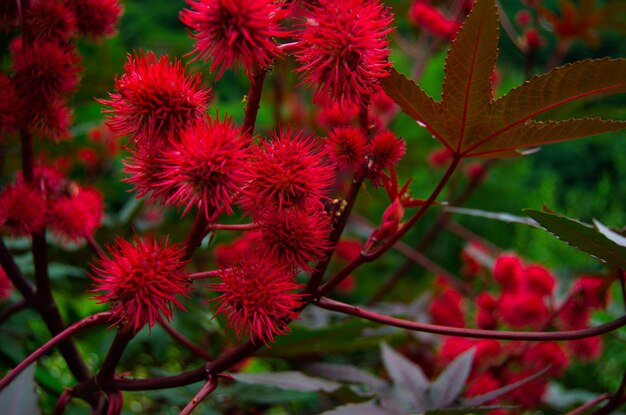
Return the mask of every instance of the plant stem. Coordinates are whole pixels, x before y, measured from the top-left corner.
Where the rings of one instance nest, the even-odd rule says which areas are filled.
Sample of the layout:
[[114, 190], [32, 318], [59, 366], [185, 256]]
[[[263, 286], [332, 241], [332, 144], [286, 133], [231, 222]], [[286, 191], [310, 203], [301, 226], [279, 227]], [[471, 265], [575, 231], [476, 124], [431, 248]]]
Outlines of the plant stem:
[[180, 415], [190, 415], [194, 409], [198, 406], [203, 399], [207, 397], [210, 393], [214, 391], [218, 385], [218, 379], [216, 376], [210, 375], [208, 381], [204, 384], [200, 390], [188, 404], [183, 409], [180, 413]]
[[211, 357], [202, 349], [196, 345], [166, 322], [159, 318], [159, 323], [170, 336], [193, 353], [197, 356], [206, 361], [210, 361]]
[[64, 413], [67, 406], [71, 401], [73, 399], [72, 390], [73, 389], [65, 389], [63, 393], [61, 394], [56, 403], [53, 411], [53, 415], [61, 415]]
[[198, 210], [194, 223], [184, 243], [185, 255], [185, 259], [190, 259], [193, 253], [201, 243], [206, 235], [207, 231], [208, 222], [203, 211], [202, 210]]
[[221, 270], [214, 270], [199, 272], [188, 275], [187, 279], [188, 278], [192, 280], [200, 279], [211, 278], [219, 277], [221, 273], [227, 271], [223, 269]]
[[110, 347], [107, 355], [98, 373], [96, 374], [95, 379], [96, 384], [103, 390], [109, 390], [114, 378], [116, 368], [127, 345], [131, 341], [135, 334], [133, 325], [127, 322], [117, 333]]
[[12, 255], [4, 243], [4, 240], [0, 238], [0, 263], [8, 277], [12, 283], [30, 305], [35, 306], [35, 291], [31, 284], [22, 273], [15, 261]]
[[566, 415], [581, 415], [589, 409], [606, 400], [610, 398], [610, 396], [608, 393], [604, 393], [593, 399], [587, 402], [583, 405], [567, 413]]
[[450, 327], [409, 321], [384, 315], [363, 309], [357, 306], [343, 303], [323, 297], [313, 303], [321, 308], [346, 314], [381, 323], [390, 326], [402, 328], [413, 331], [424, 332], [452, 336], [474, 338], [505, 340], [536, 341], [557, 341], [583, 339], [596, 336], [610, 332], [626, 325], [626, 315], [610, 322], [599, 326], [576, 330], [548, 332], [523, 332], [488, 330], [466, 328]]
[[593, 415], [607, 415], [612, 413], [621, 406], [624, 402], [624, 394], [626, 390], [626, 372], [624, 372], [621, 382], [616, 392], [612, 394], [612, 395], [606, 405], [594, 412]]
[[248, 93], [243, 126], [242, 131], [247, 134], [252, 135], [254, 131], [262, 94], [264, 82], [266, 76], [267, 70], [263, 68], [259, 68], [253, 73], [251, 73], [249, 77], [250, 83], [249, 93]]
[[617, 270], [618, 278], [620, 282], [620, 284], [622, 299], [624, 306], [624, 307], [626, 311], [626, 287], [625, 274], [623, 270], [619, 268]]
[[94, 252], [96, 254], [102, 258], [106, 258], [106, 254], [105, 252], [101, 246], [94, 238], [92, 235], [87, 235], [87, 233], [84, 237], [88, 245]]
[[460, 159], [454, 157], [446, 172], [427, 200], [405, 225], [400, 228], [395, 234], [388, 239], [386, 243], [372, 252], [368, 253], [361, 252], [361, 254], [341, 270], [326, 283], [319, 288], [314, 296], [318, 298], [330, 292], [358, 267], [364, 263], [373, 261], [382, 255], [411, 229], [426, 212], [441, 192], [458, 165]]
[[3, 378], [0, 381], [0, 390], [4, 389], [9, 384], [25, 369], [32, 363], [45, 354], [50, 350], [72, 336], [89, 327], [101, 324], [108, 322], [112, 314], [109, 312], [104, 312], [89, 316], [73, 324], [55, 336], [43, 345], [21, 362]]

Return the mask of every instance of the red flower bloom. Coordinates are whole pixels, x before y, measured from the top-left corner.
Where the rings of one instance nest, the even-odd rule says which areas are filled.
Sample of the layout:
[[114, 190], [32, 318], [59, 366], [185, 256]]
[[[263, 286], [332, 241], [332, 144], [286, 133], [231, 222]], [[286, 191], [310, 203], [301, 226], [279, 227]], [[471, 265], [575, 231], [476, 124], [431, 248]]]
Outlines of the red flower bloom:
[[556, 282], [555, 279], [547, 269], [539, 265], [529, 265], [524, 270], [524, 278], [526, 287], [531, 291], [539, 295], [550, 296], [553, 294]]
[[601, 355], [602, 351], [602, 338], [597, 336], [583, 339], [575, 340], [567, 342], [568, 347], [571, 353], [578, 358], [587, 361], [597, 359]]
[[365, 136], [359, 127], [346, 127], [338, 127], [331, 131], [325, 142], [327, 153], [330, 159], [336, 163], [340, 168], [357, 170], [364, 162], [367, 149], [367, 142]]
[[476, 318], [476, 323], [479, 328], [488, 330], [492, 330], [496, 328], [498, 323], [497, 324], [496, 312], [498, 308], [497, 302], [491, 294], [486, 293], [482, 293], [478, 295], [476, 301], [478, 306], [478, 310]]
[[207, 118], [206, 122], [199, 122], [182, 133], [180, 143], [174, 143], [172, 149], [165, 152], [160, 158], [163, 164], [163, 172], [159, 176], [165, 189], [170, 187], [168, 203], [180, 206], [185, 206], [184, 215], [194, 206], [198, 206], [204, 213], [207, 219], [222, 206], [231, 214], [234, 196], [243, 185], [244, 177], [243, 172], [248, 157], [247, 146], [249, 142], [249, 135], [242, 136], [241, 128], [232, 123], [232, 118], [227, 118], [222, 121]]
[[301, 133], [295, 133], [290, 130], [284, 130], [277, 134], [273, 134], [270, 140], [253, 149], [249, 175], [250, 183], [242, 192], [244, 197], [243, 204], [248, 212], [259, 213], [269, 209], [283, 209], [294, 207], [314, 210], [322, 207], [321, 199], [333, 180], [333, 168], [324, 162], [322, 156], [316, 149], [311, 138], [304, 138]]
[[77, 21], [76, 17], [72, 10], [64, 0], [35, 0], [31, 4], [25, 11], [24, 16], [24, 23], [26, 31], [37, 40], [54, 40], [66, 43], [76, 30]]
[[52, 139], [57, 142], [61, 140], [67, 139], [71, 137], [70, 129], [72, 122], [73, 114], [71, 108], [68, 107], [64, 99], [58, 98], [48, 103], [47, 107], [40, 113], [36, 119], [32, 120], [33, 133], [42, 138]]
[[302, 295], [293, 292], [301, 286], [294, 282], [294, 272], [284, 265], [279, 264], [263, 253], [258, 251], [249, 251], [231, 268], [222, 270], [220, 276], [223, 282], [218, 284], [213, 284], [211, 288], [223, 294], [213, 300], [217, 305], [216, 313], [224, 313], [230, 326], [234, 328], [239, 337], [246, 332], [256, 335], [261, 342], [268, 343], [273, 342], [275, 335], [289, 332], [289, 328], [283, 321], [297, 318], [298, 313], [294, 310], [302, 304]]
[[[507, 396], [514, 402], [529, 408], [537, 407], [541, 402], [546, 391], [547, 387], [547, 381], [540, 378], [525, 383], [510, 391]], [[531, 371], [524, 371], [519, 373], [513, 373], [509, 372], [505, 374], [505, 384], [511, 384], [531, 376], [537, 372]]]
[[248, 251], [252, 244], [253, 240], [250, 233], [247, 232], [239, 238], [228, 244], [218, 244], [215, 249], [215, 253], [216, 261], [219, 267], [225, 268], [230, 266], [242, 257]]
[[609, 284], [606, 279], [592, 276], [582, 276], [574, 284], [572, 288], [572, 295], [579, 301], [587, 307], [592, 308], [600, 309], [606, 306], [609, 298], [608, 291]]
[[60, 97], [73, 91], [77, 85], [79, 68], [78, 63], [79, 59], [74, 50], [68, 46], [62, 46], [53, 41], [38, 41], [26, 48], [22, 47], [21, 42], [17, 42], [12, 49], [12, 56], [14, 75], [14, 83], [19, 96], [28, 104], [23, 107], [29, 113], [24, 115], [28, 120], [32, 120], [34, 116], [38, 116], [48, 108], [49, 104]]
[[55, 200], [50, 209], [49, 216], [50, 224], [54, 233], [65, 242], [73, 241], [75, 242], [93, 234], [96, 229], [100, 226], [103, 215], [103, 201], [102, 196], [96, 189], [90, 188], [75, 188], [71, 196], [67, 197], [61, 197]]
[[449, 40], [453, 40], [460, 27], [460, 23], [455, 20], [448, 20], [436, 9], [422, 0], [418, 0], [414, 2], [410, 12], [409, 18], [417, 25], [434, 35]]
[[406, 151], [406, 143], [401, 139], [396, 137], [395, 134], [389, 131], [383, 131], [375, 136], [370, 144], [369, 152], [370, 164], [369, 177], [376, 183], [381, 180], [382, 174], [382, 170], [394, 167], [404, 155]]
[[508, 293], [503, 294], [499, 301], [500, 311], [502, 320], [509, 325], [515, 328], [529, 327], [536, 328], [540, 328], [545, 322], [548, 315], [548, 310], [544, 302], [542, 297], [536, 294], [524, 291], [512, 294]]
[[494, 278], [502, 287], [504, 291], [510, 292], [514, 292], [521, 288], [524, 276], [522, 264], [519, 258], [511, 254], [505, 254], [497, 258], [494, 264], [493, 274]]
[[430, 167], [437, 168], [444, 166], [452, 160], [453, 152], [446, 147], [442, 147], [444, 148], [439, 148], [431, 152], [428, 157], [428, 163]]
[[429, 307], [429, 313], [434, 324], [455, 327], [465, 327], [465, 313], [463, 299], [460, 293], [456, 290], [444, 284], [443, 292], [435, 298], [434, 298]]
[[168, 239], [158, 241], [154, 234], [142, 239], [136, 235], [133, 242], [118, 238], [113, 246], [106, 246], [112, 258], [103, 255], [98, 259], [92, 277], [96, 285], [92, 292], [104, 292], [94, 297], [99, 303], [111, 303], [115, 323], [130, 322], [137, 332], [147, 323], [151, 329], [162, 314], [169, 321], [172, 317], [172, 304], [184, 310], [184, 308], [176, 296], [181, 295], [187, 296], [189, 289], [189, 282], [184, 271], [187, 261], [183, 260], [184, 250], [178, 245], [170, 245]]
[[46, 200], [44, 195], [33, 186], [28, 185], [22, 180], [17, 180], [13, 185], [7, 185], [0, 193], [0, 224], [4, 227], [8, 228], [13, 236], [25, 236], [42, 230], [46, 224]]
[[440, 357], [444, 363], [452, 361], [459, 355], [473, 347], [477, 347], [473, 363], [473, 367], [486, 367], [492, 364], [498, 360], [502, 351], [502, 347], [499, 341], [493, 340], [475, 340], [466, 338], [449, 336], [445, 338], [440, 351]]
[[78, 29], [83, 35], [95, 38], [113, 34], [115, 31], [115, 26], [122, 12], [122, 7], [118, 0], [70, 0], [78, 19]]
[[539, 371], [549, 367], [548, 373], [552, 376], [561, 376], [569, 363], [569, 359], [560, 345], [555, 342], [540, 342], [525, 351], [522, 360], [525, 364], [525, 368], [528, 369]]
[[167, 55], [158, 58], [152, 51], [130, 54], [125, 67], [125, 74], [116, 80], [117, 93], [109, 93], [111, 100], [100, 100], [101, 103], [113, 108], [104, 110], [106, 114], [111, 114], [107, 124], [115, 134], [129, 136], [131, 142], [139, 144], [142, 150], [154, 153], [155, 147], [160, 148], [163, 144], [176, 138], [180, 133], [203, 117], [209, 96], [209, 91], [199, 89], [200, 76], [186, 76], [186, 67], [175, 58], [172, 63]]
[[252, 73], [255, 67], [267, 67], [273, 59], [281, 53], [273, 38], [285, 36], [287, 32], [279, 26], [280, 21], [286, 14], [282, 8], [281, 3], [273, 0], [202, 0], [198, 1], [186, 0], [191, 9], [186, 9], [181, 12], [181, 21], [196, 32], [191, 36], [196, 39], [193, 53], [197, 53], [197, 58], [207, 62], [212, 60], [211, 71], [215, 70], [219, 67], [218, 79], [226, 68], [243, 66], [247, 74]]
[[348, 126], [357, 120], [360, 111], [356, 105], [345, 105], [341, 106], [337, 103], [326, 98], [322, 104], [317, 107], [316, 122], [324, 129], [329, 130], [336, 127]]
[[[494, 375], [489, 372], [485, 372], [473, 376], [469, 378], [468, 385], [469, 385], [465, 392], [465, 396], [468, 397], [478, 396], [495, 390], [501, 387], [501, 383]], [[493, 403], [491, 401], [487, 403]]]
[[379, 90], [378, 82], [387, 76], [390, 65], [388, 58], [390, 52], [386, 35], [393, 30], [390, 26], [394, 17], [378, 0], [321, 0], [315, 5], [311, 5], [308, 11], [304, 13], [304, 22], [298, 34], [299, 39], [297, 57], [303, 66], [298, 69], [304, 79], [304, 83], [315, 87], [315, 101], [320, 102], [326, 95], [341, 105], [357, 104], [362, 106], [366, 105], [370, 97]]
[[328, 237], [330, 230], [330, 216], [323, 211], [306, 211], [298, 209], [284, 209], [269, 213], [263, 217], [261, 230], [255, 234], [265, 249], [280, 263], [294, 267], [299, 267], [305, 270], [312, 270], [308, 262], [323, 260], [326, 255], [326, 251], [329, 246]]
[[164, 182], [160, 177], [163, 172], [163, 164], [161, 160], [155, 156], [149, 153], [142, 153], [131, 151], [131, 156], [123, 161], [124, 165], [124, 171], [131, 176], [122, 180], [134, 185], [133, 191], [137, 192], [136, 197], [141, 198], [147, 196], [149, 201], [155, 203], [160, 200], [166, 200], [170, 198], [173, 190], [170, 186], [166, 186]]

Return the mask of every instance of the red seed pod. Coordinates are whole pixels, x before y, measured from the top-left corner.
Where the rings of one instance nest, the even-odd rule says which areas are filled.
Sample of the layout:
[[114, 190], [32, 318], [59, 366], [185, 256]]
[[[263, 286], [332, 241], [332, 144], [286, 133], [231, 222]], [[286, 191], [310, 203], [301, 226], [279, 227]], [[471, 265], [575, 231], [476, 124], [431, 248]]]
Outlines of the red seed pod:
[[99, 191], [93, 188], [80, 188], [76, 186], [71, 190], [72, 194], [69, 196], [63, 196], [58, 198], [52, 202], [49, 213], [49, 222], [54, 234], [66, 243], [71, 241], [75, 242], [81, 240], [87, 236], [91, 236], [100, 225], [103, 217], [103, 198]]
[[77, 25], [80, 32], [85, 36], [95, 38], [111, 35], [115, 33], [115, 27], [122, 13], [122, 6], [118, 0], [69, 0], [72, 7], [77, 17]]

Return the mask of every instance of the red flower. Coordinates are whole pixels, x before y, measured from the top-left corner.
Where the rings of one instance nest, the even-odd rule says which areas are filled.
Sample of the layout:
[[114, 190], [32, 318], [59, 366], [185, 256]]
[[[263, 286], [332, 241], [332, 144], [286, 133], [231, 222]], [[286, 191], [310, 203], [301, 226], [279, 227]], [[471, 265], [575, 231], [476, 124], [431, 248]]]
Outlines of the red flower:
[[215, 249], [215, 253], [216, 261], [219, 267], [225, 268], [230, 266], [242, 257], [249, 249], [252, 245], [253, 240], [250, 233], [244, 233], [244, 235], [228, 244], [218, 244]]
[[[525, 383], [510, 391], [507, 396], [514, 402], [529, 408], [537, 407], [541, 402], [546, 391], [547, 387], [547, 381], [542, 379], [535, 379]], [[537, 372], [531, 371], [525, 371], [518, 373], [513, 373], [509, 372], [505, 374], [505, 384], [511, 384], [534, 375]]]
[[299, 39], [297, 57], [302, 66], [298, 69], [307, 85], [315, 87], [315, 101], [320, 102], [326, 95], [341, 105], [356, 104], [362, 106], [367, 104], [371, 95], [379, 90], [378, 82], [387, 76], [390, 65], [388, 58], [390, 52], [386, 35], [393, 30], [390, 26], [394, 17], [378, 0], [321, 0], [315, 5], [311, 5], [308, 11], [304, 13], [304, 22], [298, 34]]
[[71, 196], [67, 197], [61, 197], [55, 200], [50, 209], [49, 218], [52, 229], [56, 235], [66, 242], [73, 241], [75, 242], [93, 234], [96, 229], [100, 226], [103, 215], [103, 200], [100, 192], [92, 188], [75, 188]]
[[223, 313], [228, 321], [228, 325], [234, 328], [238, 336], [242, 336], [246, 332], [256, 335], [261, 342], [268, 343], [273, 342], [274, 336], [287, 333], [290, 329], [284, 322], [297, 318], [296, 308], [302, 304], [302, 295], [293, 292], [301, 286], [294, 282], [294, 272], [284, 265], [279, 264], [263, 253], [258, 251], [249, 251], [234, 267], [221, 270], [222, 283], [211, 285], [214, 290], [223, 293], [218, 297], [214, 299], [217, 305], [216, 313]]
[[322, 207], [322, 200], [333, 179], [333, 168], [324, 162], [322, 156], [317, 150], [311, 138], [304, 138], [301, 133], [295, 133], [290, 130], [284, 130], [277, 134], [273, 134], [270, 140], [253, 149], [252, 159], [249, 174], [250, 184], [242, 191], [244, 198], [242, 202], [248, 212], [259, 213], [269, 209], [284, 209], [292, 207], [315, 210]]
[[122, 12], [122, 8], [118, 0], [72, 0], [71, 2], [78, 19], [78, 29], [83, 35], [95, 38], [113, 34], [115, 31], [115, 26]]
[[123, 161], [125, 167], [124, 171], [131, 176], [122, 180], [134, 185], [133, 191], [137, 192], [136, 197], [141, 198], [147, 196], [149, 201], [155, 203], [160, 200], [168, 200], [172, 195], [173, 189], [165, 183], [160, 177], [163, 172], [163, 165], [161, 160], [155, 156], [149, 153], [142, 153], [131, 151], [131, 156]]
[[504, 291], [514, 292], [521, 288], [521, 285], [523, 281], [523, 268], [520, 259], [514, 255], [510, 254], [504, 254], [497, 258], [494, 264], [493, 273], [494, 278], [502, 287]]
[[502, 352], [502, 347], [499, 341], [493, 340], [476, 340], [459, 337], [446, 337], [442, 345], [440, 352], [440, 357], [443, 362], [450, 362], [459, 355], [473, 347], [477, 347], [473, 363], [473, 367], [486, 367], [492, 364], [498, 360]]
[[32, 120], [33, 133], [42, 138], [47, 138], [56, 141], [67, 139], [71, 136], [70, 129], [72, 122], [73, 114], [71, 108], [68, 107], [64, 99], [58, 98], [52, 100], [48, 104], [38, 116], [36, 119]]
[[273, 38], [285, 36], [287, 32], [279, 26], [280, 21], [285, 15], [280, 3], [273, 0], [201, 0], [197, 1], [187, 0], [191, 9], [186, 9], [181, 12], [181, 21], [195, 32], [192, 36], [196, 41], [193, 53], [197, 53], [197, 58], [207, 62], [212, 60], [211, 72], [219, 68], [218, 79], [226, 68], [243, 66], [247, 74], [252, 73], [255, 67], [266, 67], [272, 62], [273, 58], [280, 54], [280, 50]]
[[[465, 396], [468, 397], [478, 396], [495, 390], [501, 387], [501, 383], [494, 375], [489, 372], [485, 372], [473, 376], [469, 378], [468, 385], [469, 385], [465, 392]], [[489, 401], [488, 403], [493, 403], [493, 401]]]
[[444, 284], [443, 292], [435, 298], [434, 298], [429, 307], [429, 313], [434, 324], [455, 327], [465, 327], [465, 314], [462, 296], [458, 291]]
[[22, 180], [17, 180], [13, 185], [9, 184], [0, 193], [0, 223], [3, 227], [8, 228], [13, 236], [24, 236], [41, 231], [46, 226], [46, 200], [44, 195], [33, 186], [28, 185]]
[[317, 107], [316, 122], [324, 129], [329, 130], [336, 127], [347, 126], [351, 125], [358, 118], [359, 110], [356, 105], [345, 105], [341, 106], [336, 102], [326, 98], [322, 104]]
[[455, 20], [448, 20], [436, 9], [422, 0], [417, 0], [414, 3], [410, 12], [410, 18], [414, 23], [436, 36], [449, 40], [453, 40], [460, 27], [460, 23]]
[[172, 62], [168, 56], [157, 57], [152, 51], [130, 54], [125, 67], [125, 74], [116, 80], [117, 93], [109, 93], [111, 100], [100, 100], [101, 103], [113, 108], [104, 110], [106, 114], [111, 114], [107, 124], [115, 134], [129, 136], [131, 142], [140, 144], [142, 150], [152, 152], [179, 135], [183, 131], [194, 124], [199, 119], [203, 118], [209, 96], [209, 91], [199, 89], [200, 76], [186, 76], [186, 67], [176, 59]]
[[600, 309], [606, 306], [609, 298], [608, 288], [609, 284], [606, 279], [592, 276], [582, 276], [574, 284], [572, 288], [572, 295], [585, 306], [591, 308]]
[[384, 242], [395, 234], [398, 230], [400, 226], [400, 222], [404, 216], [404, 208], [397, 197], [386, 209], [382, 216], [381, 226], [372, 232], [365, 245], [366, 250], [380, 242]]
[[547, 269], [539, 265], [529, 265], [524, 270], [524, 278], [526, 287], [531, 291], [537, 294], [545, 296], [550, 296], [553, 294], [556, 282], [554, 278]]
[[549, 367], [548, 373], [552, 376], [561, 376], [569, 363], [569, 359], [560, 345], [555, 342], [540, 342], [527, 350], [526, 350], [521, 360], [525, 363], [525, 368], [539, 371]]
[[360, 128], [345, 126], [347, 127], [338, 127], [331, 131], [325, 142], [326, 151], [330, 159], [336, 163], [340, 168], [357, 170], [364, 162], [367, 149], [367, 142], [365, 136]]
[[72, 10], [64, 0], [35, 0], [31, 4], [25, 11], [24, 16], [24, 29], [37, 40], [54, 40], [62, 42], [67, 42], [74, 33], [76, 29], [77, 21], [76, 17]]
[[14, 83], [19, 96], [27, 104], [23, 108], [29, 112], [23, 115], [29, 120], [41, 115], [49, 105], [60, 97], [73, 91], [78, 83], [78, 57], [73, 49], [68, 46], [62, 46], [53, 41], [38, 41], [26, 48], [19, 42], [12, 47], [12, 56], [14, 75]]
[[299, 267], [307, 271], [312, 269], [308, 262], [323, 260], [326, 256], [326, 251], [329, 246], [328, 237], [330, 230], [330, 216], [323, 211], [306, 211], [298, 209], [285, 209], [274, 212], [270, 212], [263, 218], [261, 230], [255, 234], [265, 248], [279, 263], [294, 267]]
[[602, 351], [602, 338], [597, 336], [583, 339], [575, 340], [567, 342], [570, 352], [579, 359], [588, 361], [593, 360], [597, 358], [601, 355]]
[[439, 148], [431, 152], [428, 157], [428, 163], [430, 167], [437, 168], [444, 166], [452, 160], [453, 152], [446, 147], [442, 147], [444, 148]]
[[406, 150], [406, 143], [401, 139], [396, 137], [395, 134], [389, 131], [383, 131], [375, 136], [369, 146], [369, 157], [370, 161], [368, 177], [376, 184], [382, 179], [382, 171], [395, 166], [405, 154]]
[[497, 302], [491, 294], [485, 293], [480, 293], [476, 299], [478, 310], [476, 318], [476, 323], [479, 328], [488, 330], [492, 330], [497, 327], [497, 323], [496, 312], [498, 308]]
[[248, 135], [241, 137], [241, 128], [235, 125], [230, 117], [221, 121], [208, 119], [204, 122], [199, 122], [182, 133], [180, 143], [175, 143], [171, 150], [166, 151], [160, 158], [163, 164], [163, 172], [159, 176], [164, 187], [171, 189], [167, 203], [185, 207], [184, 214], [188, 212], [192, 206], [198, 206], [204, 213], [207, 219], [222, 206], [232, 215], [232, 206], [235, 195], [243, 185], [244, 177], [243, 172], [248, 157], [247, 146], [250, 142]]
[[524, 291], [512, 294], [508, 293], [503, 294], [499, 302], [501, 316], [503, 321], [514, 328], [530, 327], [535, 328], [540, 328], [545, 322], [548, 315], [548, 310], [544, 302], [542, 297], [536, 294]]
[[170, 245], [168, 239], [158, 241], [154, 234], [142, 239], [136, 235], [132, 243], [119, 237], [113, 246], [107, 246], [111, 259], [103, 254], [98, 260], [92, 271], [96, 274], [91, 276], [96, 284], [92, 292], [104, 292], [94, 297], [99, 303], [111, 303], [115, 323], [130, 322], [134, 327], [136, 332], [147, 323], [151, 329], [162, 314], [169, 321], [172, 317], [172, 304], [184, 310], [184, 308], [176, 296], [181, 295], [187, 296], [189, 285], [184, 269], [187, 263], [184, 259], [184, 250], [178, 245]]

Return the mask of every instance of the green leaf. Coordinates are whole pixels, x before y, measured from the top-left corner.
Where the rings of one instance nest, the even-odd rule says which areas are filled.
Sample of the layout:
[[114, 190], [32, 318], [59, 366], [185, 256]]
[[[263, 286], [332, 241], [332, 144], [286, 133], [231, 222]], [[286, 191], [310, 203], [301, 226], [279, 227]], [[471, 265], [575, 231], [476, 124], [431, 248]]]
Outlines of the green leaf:
[[558, 238], [571, 245], [605, 262], [622, 269], [626, 269], [626, 247], [618, 244], [610, 239], [597, 229], [591, 226], [566, 217], [558, 214], [549, 213], [536, 210], [528, 209], [524, 211], [544, 228]]
[[285, 389], [294, 390], [302, 392], [316, 392], [321, 391], [329, 393], [339, 389], [342, 385], [336, 382], [318, 378], [311, 377], [297, 371], [287, 371], [283, 372], [249, 373], [242, 373], [234, 375], [235, 379], [242, 382], [249, 383], [260, 384], [268, 386], [274, 386]]
[[442, 408], [446, 407], [453, 403], [459, 396], [465, 387], [466, 382], [469, 377], [476, 350], [474, 346], [472, 348], [458, 356], [455, 360], [448, 365], [440, 375], [436, 381], [431, 386], [429, 395], [431, 398], [431, 409]]

